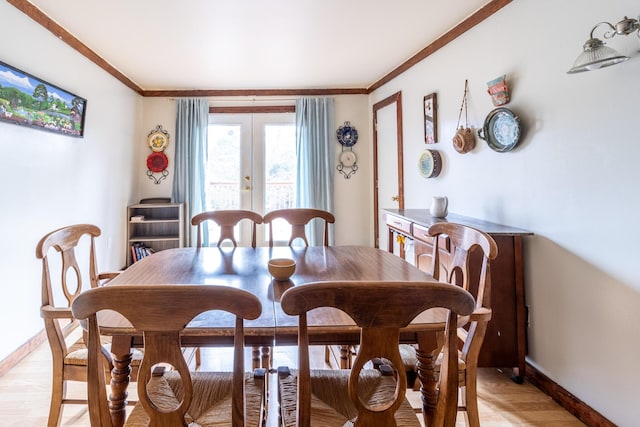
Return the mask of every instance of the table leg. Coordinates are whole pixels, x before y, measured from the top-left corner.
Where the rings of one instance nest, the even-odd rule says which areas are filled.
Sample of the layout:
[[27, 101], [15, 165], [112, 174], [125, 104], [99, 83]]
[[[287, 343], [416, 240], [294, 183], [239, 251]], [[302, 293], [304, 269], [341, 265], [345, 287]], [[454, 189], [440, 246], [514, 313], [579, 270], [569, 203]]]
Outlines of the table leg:
[[426, 427], [430, 427], [434, 425], [435, 416], [437, 404], [437, 392], [438, 376], [435, 369], [437, 357], [442, 347], [442, 334], [430, 333], [424, 333], [418, 335], [418, 349], [416, 350], [418, 378], [420, 379], [421, 385], [420, 391], [422, 395], [423, 413], [424, 421]]
[[111, 393], [109, 396], [109, 405], [113, 427], [119, 427], [123, 426], [126, 418], [126, 410], [128, 394], [127, 390], [130, 380], [131, 369], [130, 364], [132, 359], [131, 346], [131, 338], [127, 337], [113, 336], [111, 350], [113, 357], [113, 367], [111, 375]]
[[351, 367], [351, 346], [347, 345], [341, 345], [340, 348], [340, 368], [343, 369], [350, 369]]
[[258, 346], [252, 346], [252, 368], [253, 370], [257, 369], [261, 367], [260, 358], [260, 347]]
[[269, 370], [271, 366], [271, 347], [269, 346], [262, 346], [261, 349], [261, 367], [269, 371]]

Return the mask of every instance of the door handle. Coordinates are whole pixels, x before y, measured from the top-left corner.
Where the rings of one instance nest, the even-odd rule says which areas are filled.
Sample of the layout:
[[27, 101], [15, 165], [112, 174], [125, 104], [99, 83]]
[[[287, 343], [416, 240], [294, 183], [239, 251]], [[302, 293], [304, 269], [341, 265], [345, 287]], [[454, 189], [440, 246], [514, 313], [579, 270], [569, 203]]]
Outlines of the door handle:
[[392, 196], [392, 201], [397, 202], [399, 202], [400, 198], [399, 196]]

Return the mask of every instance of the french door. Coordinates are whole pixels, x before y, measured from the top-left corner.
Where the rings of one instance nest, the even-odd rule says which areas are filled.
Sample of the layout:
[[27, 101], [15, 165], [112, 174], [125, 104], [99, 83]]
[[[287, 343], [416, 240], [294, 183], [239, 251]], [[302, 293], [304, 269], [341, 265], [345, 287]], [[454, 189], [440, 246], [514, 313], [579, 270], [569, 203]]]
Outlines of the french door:
[[[209, 121], [208, 156], [206, 168], [206, 190], [207, 210], [238, 209], [252, 210], [261, 214], [277, 209], [295, 207], [296, 181], [295, 113], [258, 113], [256, 114], [210, 114]], [[239, 245], [250, 246], [251, 228], [247, 223], [236, 228], [236, 239]], [[216, 242], [220, 233], [216, 224], [210, 224], [210, 242]], [[258, 245], [265, 244], [265, 233], [258, 233], [257, 240]]]

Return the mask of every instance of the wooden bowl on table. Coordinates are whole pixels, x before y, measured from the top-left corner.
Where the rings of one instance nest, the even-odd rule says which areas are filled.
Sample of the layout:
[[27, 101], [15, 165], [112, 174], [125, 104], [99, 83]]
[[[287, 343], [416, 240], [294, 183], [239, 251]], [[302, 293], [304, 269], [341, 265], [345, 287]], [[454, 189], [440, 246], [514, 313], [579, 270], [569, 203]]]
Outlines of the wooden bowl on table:
[[286, 258], [275, 258], [268, 261], [268, 270], [275, 280], [282, 281], [290, 280], [289, 279], [294, 273], [296, 269], [296, 264], [295, 260]]

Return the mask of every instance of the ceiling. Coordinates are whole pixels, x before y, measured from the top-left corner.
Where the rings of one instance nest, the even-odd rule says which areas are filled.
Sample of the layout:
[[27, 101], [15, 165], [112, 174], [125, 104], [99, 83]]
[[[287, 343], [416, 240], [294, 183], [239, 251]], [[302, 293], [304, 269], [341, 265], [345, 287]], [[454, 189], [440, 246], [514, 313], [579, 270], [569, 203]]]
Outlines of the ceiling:
[[[480, 8], [496, 1], [482, 0], [189, 0], [30, 0], [30, 2], [143, 91], [163, 90], [368, 88], [386, 76]], [[7, 0], [14, 5], [28, 4], [26, 0]]]

